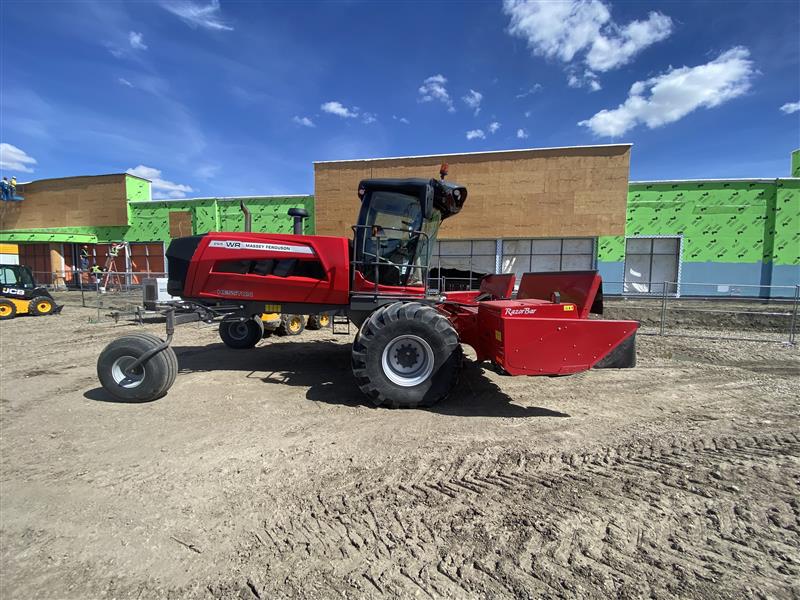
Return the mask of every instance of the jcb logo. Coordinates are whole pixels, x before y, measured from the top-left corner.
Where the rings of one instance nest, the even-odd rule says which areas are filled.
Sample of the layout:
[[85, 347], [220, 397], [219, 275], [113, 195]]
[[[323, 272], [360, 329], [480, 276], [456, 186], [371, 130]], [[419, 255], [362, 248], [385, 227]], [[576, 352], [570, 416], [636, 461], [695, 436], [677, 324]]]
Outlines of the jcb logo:
[[5, 294], [24, 296], [24, 290], [17, 289], [13, 288], [3, 287], [2, 289], [2, 293]]

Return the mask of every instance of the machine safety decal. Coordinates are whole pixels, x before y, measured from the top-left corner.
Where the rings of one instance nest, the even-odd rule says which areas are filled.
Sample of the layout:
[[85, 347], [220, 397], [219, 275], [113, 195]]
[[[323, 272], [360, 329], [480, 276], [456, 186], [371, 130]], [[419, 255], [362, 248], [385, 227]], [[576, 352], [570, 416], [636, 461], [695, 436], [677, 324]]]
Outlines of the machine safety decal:
[[301, 246], [285, 244], [262, 243], [233, 240], [213, 240], [209, 243], [209, 247], [223, 248], [233, 250], [254, 250], [268, 252], [277, 252], [307, 254], [313, 254], [313, 250], [307, 246]]
[[563, 310], [567, 312], [576, 310], [575, 309], [575, 305], [569, 304], [563, 306]]

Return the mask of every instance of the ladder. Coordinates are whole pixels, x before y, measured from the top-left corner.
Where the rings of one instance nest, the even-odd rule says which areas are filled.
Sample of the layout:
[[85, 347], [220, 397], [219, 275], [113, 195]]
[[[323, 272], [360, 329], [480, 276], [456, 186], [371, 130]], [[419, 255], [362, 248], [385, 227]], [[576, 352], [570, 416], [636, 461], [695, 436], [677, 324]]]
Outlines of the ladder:
[[333, 313], [331, 322], [332, 332], [335, 335], [350, 335], [350, 321], [346, 314], [339, 313]]
[[116, 285], [118, 289], [122, 289], [122, 282], [116, 264], [116, 259], [120, 250], [127, 249], [126, 244], [123, 243], [119, 244], [111, 244], [104, 268], [105, 275], [102, 280], [102, 287], [107, 290], [110, 282]]

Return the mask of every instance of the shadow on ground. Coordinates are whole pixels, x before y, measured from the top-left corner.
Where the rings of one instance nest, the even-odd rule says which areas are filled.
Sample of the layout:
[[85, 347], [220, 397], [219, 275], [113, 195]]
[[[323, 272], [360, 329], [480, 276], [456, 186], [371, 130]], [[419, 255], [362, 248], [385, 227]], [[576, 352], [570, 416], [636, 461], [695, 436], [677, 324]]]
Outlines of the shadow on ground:
[[145, 404], [149, 402], [154, 402], [155, 400], [141, 402], [127, 401], [116, 398], [109, 393], [102, 387], [97, 387], [84, 392], [83, 397], [89, 400], [100, 402], [123, 404]]
[[[326, 340], [305, 341], [276, 341], [248, 350], [233, 350], [220, 343], [203, 346], [173, 346], [179, 361], [180, 374], [225, 370], [247, 372], [246, 377], [265, 384], [297, 386], [307, 388], [306, 396], [308, 400], [344, 406], [373, 406], [359, 391], [351, 371], [349, 346]], [[484, 375], [481, 366], [466, 359], [458, 384], [449, 398], [426, 410], [439, 414], [460, 416], [529, 417], [570, 417], [568, 414], [540, 407], [524, 407], [514, 404], [512, 399]], [[111, 397], [101, 390], [92, 390], [84, 395], [90, 399], [107, 401]]]

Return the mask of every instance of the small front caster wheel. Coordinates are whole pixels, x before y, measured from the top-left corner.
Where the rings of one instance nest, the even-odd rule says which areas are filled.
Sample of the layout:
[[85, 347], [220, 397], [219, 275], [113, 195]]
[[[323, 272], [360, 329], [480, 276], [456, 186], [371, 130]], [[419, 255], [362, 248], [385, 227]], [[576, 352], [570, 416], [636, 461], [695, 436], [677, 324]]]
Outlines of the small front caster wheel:
[[162, 397], [173, 384], [178, 372], [177, 358], [172, 348], [168, 347], [152, 356], [143, 363], [131, 369], [131, 365], [144, 354], [162, 344], [162, 340], [152, 334], [138, 333], [116, 339], [107, 345], [98, 358], [97, 367], [98, 377], [104, 389], [117, 399], [126, 402], [146, 402]]
[[264, 336], [264, 326], [260, 317], [255, 317], [242, 321], [237, 318], [226, 318], [220, 322], [219, 331], [220, 336], [225, 345], [231, 348], [238, 349], [249, 349], [254, 347]]

